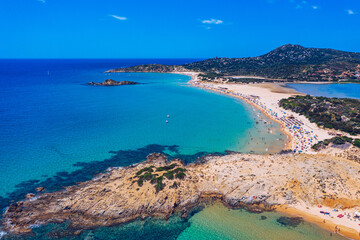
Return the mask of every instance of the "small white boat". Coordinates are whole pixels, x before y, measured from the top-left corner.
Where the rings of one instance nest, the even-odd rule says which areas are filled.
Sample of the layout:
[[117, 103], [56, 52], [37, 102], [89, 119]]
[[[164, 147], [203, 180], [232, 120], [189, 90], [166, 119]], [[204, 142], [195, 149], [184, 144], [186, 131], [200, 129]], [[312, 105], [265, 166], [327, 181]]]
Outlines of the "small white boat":
[[169, 116], [171, 115], [167, 115], [167, 118], [171, 117]]
[[168, 120], [166, 120], [166, 123], [168, 123]]

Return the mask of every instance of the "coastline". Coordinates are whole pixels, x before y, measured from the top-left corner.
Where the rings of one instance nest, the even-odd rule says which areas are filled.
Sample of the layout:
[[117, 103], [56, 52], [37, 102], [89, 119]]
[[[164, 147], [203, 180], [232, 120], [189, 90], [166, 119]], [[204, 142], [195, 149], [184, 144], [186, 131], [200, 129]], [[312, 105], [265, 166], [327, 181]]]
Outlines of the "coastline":
[[326, 219], [321, 216], [309, 213], [304, 207], [298, 207], [286, 205], [280, 205], [275, 207], [274, 211], [293, 217], [302, 217], [306, 222], [314, 224], [319, 227], [325, 230], [334, 235], [337, 234], [350, 239], [360, 239], [360, 232], [354, 229], [356, 228], [350, 226], [346, 226], [342, 224], [337, 221], [333, 223], [333, 219]]
[[[280, 129], [287, 137], [285, 145], [283, 149], [284, 150], [291, 150], [293, 145], [292, 146], [293, 139], [292, 135], [284, 129], [286, 129], [286, 127], [282, 122], [268, 114], [264, 109], [260, 107], [256, 104], [252, 102], [247, 99], [240, 96], [235, 96], [228, 94], [224, 94], [230, 96], [235, 97], [244, 101], [248, 104], [252, 106], [258, 110], [262, 112], [262, 114], [266, 116], [267, 118], [272, 120], [277, 123], [280, 124], [281, 128]], [[211, 88], [201, 87], [208, 90], [217, 92], [223, 94], [225, 93], [216, 90]], [[197, 86], [192, 84], [192, 86], [199, 87]]]
[[[297, 205], [293, 205], [283, 204], [283, 202], [279, 205], [279, 209], [274, 209], [275, 211], [282, 212], [282, 211], [286, 214], [297, 216], [303, 216], [306, 221], [312, 223], [317, 224], [318, 222], [320, 227], [321, 227], [322, 219], [320, 215], [320, 217], [316, 215], [313, 216], [304, 209], [300, 207]], [[117, 187], [115, 188], [116, 184], [118, 184], [118, 181], [117, 183], [113, 185], [107, 186], [106, 190], [106, 192], [104, 187], [103, 186], [99, 186], [99, 190], [97, 189], [93, 189], [94, 185], [90, 185], [86, 187], [89, 187], [84, 192], [82, 197], [86, 196], [87, 197], [92, 196], [90, 197], [94, 197], [88, 192], [94, 191], [98, 191], [98, 193], [93, 195], [96, 196], [102, 194], [107, 194], [109, 195], [106, 195], [111, 197], [109, 192], [108, 192], [110, 187], [113, 192], [116, 192], [118, 188]], [[271, 115], [258, 105], [244, 97], [238, 96], [234, 96], [230, 94], [228, 94], [229, 96], [236, 97], [245, 101], [245, 102], [258, 109], [268, 118], [270, 118], [275, 121], [279, 121]], [[341, 233], [349, 237], [356, 238], [357, 238], [355, 228], [349, 228], [349, 230], [346, 229], [349, 227], [343, 227], [343, 225], [339, 224], [336, 226], [341, 226]], [[70, 198], [66, 198], [61, 204], [63, 205], [65, 210], [71, 210], [67, 208], [70, 206], [72, 207], [74, 206], [80, 208], [82, 207], [76, 203], [75, 202], [73, 206]], [[232, 162], [226, 166], [226, 171], [224, 167], [224, 169], [222, 173], [223, 175], [222, 177], [227, 177], [232, 175], [226, 172], [228, 167], [232, 166], [236, 162], [242, 162], [243, 158], [242, 157], [238, 157], [235, 162]], [[201, 180], [202, 177], [203, 179], [202, 172], [203, 170], [201, 166], [200, 166], [192, 176], [193, 178], [196, 177]], [[262, 167], [265, 170], [264, 163], [260, 164], [260, 163], [261, 162], [257, 161], [252, 164], [259, 164], [258, 167], [253, 170], [256, 175], [258, 175], [258, 171], [263, 171]], [[216, 179], [218, 175], [219, 175], [217, 171], [219, 168], [219, 166], [214, 166], [214, 171], [207, 175], [205, 174], [204, 173], [205, 177], [209, 175], [210, 176], [206, 181], [209, 181], [210, 178], [216, 174]], [[326, 220], [327, 223], [322, 226], [325, 229], [331, 232], [331, 226], [333, 226], [331, 222], [330, 221], [332, 220]], [[117, 174], [112, 176], [114, 178], [106, 178], [104, 179], [110, 181], [121, 178], [125, 175], [121, 174]], [[89, 203], [89, 210], [91, 207], [93, 212], [94, 210], [99, 216], [104, 213], [98, 209], [94, 208], [94, 205]], [[196, 79], [196, 74], [192, 73], [176, 73], [190, 76], [192, 79], [189, 81]], [[236, 181], [239, 181], [240, 178], [236, 179], [237, 178], [233, 178], [228, 184], [224, 184], [224, 185], [237, 184]], [[222, 183], [218, 185], [217, 184], [215, 189], [218, 190], [222, 191], [222, 188], [225, 188], [229, 186], [223, 186]], [[224, 191], [223, 195], [219, 194], [218, 197], [225, 200], [226, 195], [224, 195], [231, 191]], [[84, 201], [87, 202], [92, 201], [92, 199], [79, 198], [78, 201], [80, 203]], [[207, 196], [205, 193], [205, 197], [216, 198], [217, 198], [216, 194], [212, 194], [215, 196], [213, 196], [209, 194]], [[248, 171], [244, 169], [242, 170], [245, 176], [246, 175], [250, 175], [251, 172], [246, 172]], [[209, 184], [204, 184], [203, 188], [200, 190], [207, 190]], [[83, 186], [85, 186], [80, 184], [80, 185], [73, 188], [73, 191], [77, 191], [79, 187]], [[167, 216], [167, 212], [163, 214], [159, 214], [160, 217], [162, 217], [166, 218]], [[269, 194], [269, 192], [261, 190], [263, 191], [259, 191], [259, 193], [266, 194], [266, 192]], [[38, 201], [37, 196], [33, 199], [29, 201]], [[64, 211], [61, 209], [56, 209], [54, 205], [54, 210]], [[275, 162], [279, 159], [276, 158], [272, 158]], [[208, 90], [212, 91], [216, 91], [216, 90], [209, 88]], [[149, 205], [149, 198], [151, 201], [151, 195], [147, 200]], [[222, 94], [227, 94], [221, 91], [217, 91]], [[280, 124], [284, 127], [283, 131], [287, 130], [286, 129], [283, 125], [284, 124]], [[308, 156], [306, 155], [302, 155], [302, 157], [306, 158]], [[259, 178], [259, 180], [261, 180], [265, 179], [266, 182], [266, 178]], [[69, 187], [66, 191], [70, 190], [73, 187]], [[290, 134], [289, 139], [293, 140], [291, 135]], [[226, 158], [231, 158], [230, 154], [229, 156], [225, 157]], [[283, 176], [279, 175], [278, 177], [279, 179]], [[93, 181], [103, 181], [98, 179]], [[288, 173], [291, 177], [291, 173], [290, 171]], [[130, 217], [129, 219], [123, 221], [130, 221]], [[280, 167], [284, 167], [282, 166], [278, 166], [280, 170], [281, 171]], [[258, 160], [262, 161], [264, 159], [258, 159]], [[316, 209], [316, 206], [311, 208]], [[123, 208], [118, 211], [123, 211]], [[139, 215], [140, 218], [144, 215]], [[256, 165], [251, 165], [251, 169], [252, 167]], [[55, 196], [53, 195], [49, 194], [49, 196]], [[214, 160], [214, 164], [217, 165], [217, 164], [215, 162]], [[221, 163], [221, 158], [219, 158], [219, 159]], [[148, 193], [144, 193], [149, 196]], [[177, 200], [175, 204], [178, 204]], [[259, 206], [255, 204], [255, 207]], [[75, 207], [73, 211], [76, 211]], [[124, 219], [126, 219], [126, 216], [124, 216]], [[71, 203], [71, 204], [68, 205], [67, 203]], [[198, 86], [194, 85], [196, 86], [194, 87], [200, 87]], [[115, 207], [113, 206], [109, 205], [111, 207]], [[116, 207], [115, 209], [116, 210], [112, 209], [117, 211]], [[292, 141], [291, 140], [290, 143], [291, 144]], [[171, 207], [171, 203], [169, 206]], [[101, 206], [97, 206], [95, 207], [99, 207]], [[104, 211], [106, 210], [108, 209], [104, 209]], [[84, 224], [82, 223], [80, 222], [80, 224]], [[283, 174], [284, 172], [280, 173]], [[87, 211], [88, 209], [84, 210]], [[240, 170], [240, 168], [237, 169]], [[226, 175], [224, 175], [225, 172]], [[228, 201], [227, 198], [226, 201]], [[65, 214], [64, 217], [66, 217]], [[289, 157], [291, 156], [290, 154]], [[246, 163], [245, 161], [244, 164]], [[67, 202], [64, 201], [69, 201]], [[348, 231], [349, 233], [346, 232]]]
[[[333, 225], [329, 225], [333, 220], [341, 230], [342, 235], [357, 239], [354, 234], [360, 230], [359, 221], [352, 215], [360, 204], [360, 200], [357, 193], [360, 186], [360, 177], [348, 178], [355, 172], [360, 172], [359, 164], [343, 159], [326, 155], [317, 155], [293, 154], [260, 155], [248, 154], [231, 154], [223, 156], [208, 156], [200, 162], [196, 164], [183, 165], [182, 161], [178, 159], [170, 163], [164, 155], [155, 153], [148, 156], [146, 161], [123, 168], [115, 168], [90, 180], [57, 192], [34, 195], [29, 195], [27, 200], [11, 204], [4, 214], [3, 223], [6, 231], [15, 234], [31, 233], [33, 224], [41, 225], [53, 222], [60, 223], [71, 220], [71, 227], [74, 231], [102, 226], [110, 226], [130, 221], [135, 218], [144, 219], [148, 217], [158, 217], [166, 219], [175, 213], [179, 213], [183, 217], [187, 217], [195, 207], [204, 202], [219, 201], [227, 207], [236, 209], [245, 208], [252, 212], [272, 211], [283, 212], [288, 215], [301, 216], [308, 222], [318, 224], [325, 218], [327, 223], [323, 228], [331, 232]], [[145, 180], [141, 185], [135, 182], [139, 176], [150, 168], [154, 168], [154, 173], [163, 174], [165, 166], [169, 167], [174, 163], [184, 169], [185, 177], [180, 179], [176, 178], [163, 178], [164, 187], [158, 191], [150, 180]], [[317, 205], [325, 205], [321, 209], [333, 213], [334, 204], [342, 205], [335, 214], [334, 219], [329, 216], [320, 215]], [[336, 215], [345, 212], [352, 216], [344, 218], [336, 218]], [[334, 201], [329, 195], [335, 194], [338, 198]], [[173, 187], [174, 182], [178, 183]]]
[[[191, 77], [191, 79], [188, 83], [192, 86], [205, 89], [212, 91], [214, 91], [218, 93], [227, 95], [233, 97], [235, 97], [244, 101], [248, 104], [260, 111], [261, 111], [264, 116], [281, 125], [280, 131], [286, 135], [287, 137], [285, 145], [282, 150], [288, 150], [292, 149], [293, 143], [292, 145], [293, 139], [292, 135], [288, 132], [286, 130], [286, 126], [280, 121], [269, 114], [262, 108], [260, 107], [256, 104], [241, 96], [236, 95], [236, 96], [224, 93], [224, 92], [215, 89], [209, 88], [202, 86], [200, 86], [196, 84], [197, 80], [197, 75], [200, 73], [192, 72], [170, 72], [174, 74], [179, 74], [189, 76]], [[297, 93], [300, 94], [302, 93]]]
[[277, 84], [272, 83], [260, 84], [234, 84], [199, 82], [195, 76], [189, 82], [192, 86], [201, 88], [238, 98], [242, 100], [261, 111], [265, 116], [281, 125], [281, 130], [287, 137], [287, 143], [284, 148], [286, 150], [290, 150], [297, 153], [303, 153], [316, 154], [316, 152], [311, 149], [311, 146], [320, 141], [322, 141], [331, 137], [328, 130], [318, 127], [315, 123], [311, 123], [305, 116], [283, 109], [278, 106], [278, 103], [281, 99], [290, 97], [296, 95], [304, 95], [290, 88], [287, 88]]
[[[338, 234], [345, 237], [352, 239], [360, 239], [360, 233], [355, 229], [356, 225], [349, 222], [345, 225], [341, 223], [339, 219], [335, 219], [335, 220], [330, 218], [326, 219], [320, 214], [313, 214], [309, 212], [312, 210], [317, 210], [315, 205], [311, 208], [297, 204], [298, 205], [291, 205], [286, 204], [282, 205], [274, 206], [274, 211], [288, 215], [294, 217], [302, 217], [305, 221], [316, 225], [326, 230], [331, 234]], [[281, 130], [287, 137], [286, 146], [285, 144], [284, 150], [293, 149], [293, 136], [286, 129], [286, 125], [281, 121], [274, 117], [265, 110], [253, 102], [244, 97], [237, 95], [230, 94], [219, 90], [203, 86], [196, 85], [198, 73], [185, 73], [177, 72], [174, 74], [181, 74], [186, 75], [191, 77], [189, 84], [193, 86], [238, 98], [244, 101], [259, 110], [268, 118], [281, 125]], [[281, 83], [277, 84], [271, 84], [278, 86], [276, 87], [291, 89], [292, 95], [304, 95], [304, 93], [298, 92], [294, 88], [288, 87], [286, 83]], [[325, 82], [321, 83], [317, 82], [316, 84], [332, 84]], [[339, 233], [339, 229], [341, 229]]]
[[[218, 90], [200, 86], [196, 84], [195, 84], [197, 80], [197, 75], [200, 73], [192, 72], [172, 72], [175, 74], [180, 74], [188, 76], [192, 77], [191, 78], [191, 79], [188, 83], [193, 86], [205, 89], [234, 97], [235, 97], [244, 101], [248, 104], [254, 107], [258, 110], [262, 112], [266, 117], [279, 124], [280, 124], [281, 128], [280, 127], [281, 132], [285, 134], [287, 137], [285, 145], [283, 149], [284, 150], [291, 150], [293, 146], [293, 138], [291, 134], [287, 131], [286, 130], [286, 126], [280, 121], [269, 114], [262, 108], [260, 107], [256, 104], [241, 96], [236, 95], [236, 96], [231, 95], [225, 93]], [[300, 94], [302, 93], [297, 93]]]

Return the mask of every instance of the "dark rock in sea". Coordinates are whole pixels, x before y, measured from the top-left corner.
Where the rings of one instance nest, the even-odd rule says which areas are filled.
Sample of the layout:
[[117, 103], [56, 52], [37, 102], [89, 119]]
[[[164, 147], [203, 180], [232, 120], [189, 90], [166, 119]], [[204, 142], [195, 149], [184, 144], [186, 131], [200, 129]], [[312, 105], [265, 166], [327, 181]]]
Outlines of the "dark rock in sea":
[[36, 189], [37, 192], [42, 192], [44, 189], [44, 187], [39, 187], [37, 188]]
[[260, 220], [266, 220], [268, 218], [265, 216], [261, 216]]
[[28, 193], [26, 196], [27, 199], [31, 199], [31, 198], [35, 197], [35, 194], [31, 193]]
[[129, 81], [120, 81], [120, 82], [110, 79], [109, 79], [105, 80], [105, 81], [101, 83], [89, 82], [88, 85], [99, 86], [112, 86], [129, 85], [134, 85], [138, 84], [137, 82]]
[[277, 222], [284, 226], [292, 227], [296, 227], [301, 223], [303, 223], [303, 218], [299, 217], [281, 217], [277, 219]]
[[8, 208], [7, 212], [13, 213], [17, 212], [21, 212], [22, 210], [21, 208], [23, 204], [23, 202], [17, 202], [12, 204], [8, 207]]
[[246, 206], [246, 210], [251, 213], [255, 213], [258, 214], [263, 212], [265, 210], [261, 208], [256, 206], [248, 205], [250, 206]]

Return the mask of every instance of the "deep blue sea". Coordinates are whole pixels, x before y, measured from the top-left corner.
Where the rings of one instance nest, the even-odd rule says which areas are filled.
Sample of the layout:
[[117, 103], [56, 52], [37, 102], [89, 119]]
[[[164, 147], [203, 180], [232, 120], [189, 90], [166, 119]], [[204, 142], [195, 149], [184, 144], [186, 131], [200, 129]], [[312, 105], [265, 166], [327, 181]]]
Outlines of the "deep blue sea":
[[[85, 181], [112, 166], [123, 166], [142, 161], [152, 152], [163, 152], [172, 157], [180, 157], [188, 163], [205, 154], [217, 152], [223, 153], [227, 150], [246, 152], [266, 153], [277, 152], [284, 146], [285, 136], [281, 133], [278, 125], [268, 120], [257, 110], [237, 99], [193, 87], [186, 83], [191, 79], [184, 75], [151, 73], [103, 73], [109, 69], [148, 63], [179, 64], [194, 61], [194, 59], [169, 59], [104, 60], [0, 60], [0, 207], [4, 208], [14, 201], [23, 199], [26, 193], [33, 192], [36, 187], [43, 186], [48, 191], [54, 191], [81, 181]], [[263, 239], [278, 239], [285, 236], [289, 239], [327, 239], [330, 233], [305, 223], [292, 230], [276, 223], [279, 213], [266, 213], [267, 221], [262, 221], [259, 216], [242, 211], [210, 206], [186, 219], [175, 216], [167, 220], [149, 219], [113, 227], [88, 230], [75, 237], [66, 235], [66, 224], [58, 225], [49, 225], [34, 229], [35, 235], [24, 237], [28, 239], [153, 239]], [[109, 78], [120, 81], [129, 80], [142, 83], [138, 85], [108, 87], [87, 86], [87, 82], [101, 82]], [[23, 237], [4, 235], [4, 239], [23, 239]], [[0, 238], [3, 233], [0, 225]]]
[[288, 84], [286, 85], [300, 92], [308, 94], [315, 96], [336, 97], [339, 98], [353, 98], [360, 99], [360, 84], [350, 83], [345, 83], [337, 84], [339, 83], [325, 84], [306, 84], [300, 83], [302, 84]]

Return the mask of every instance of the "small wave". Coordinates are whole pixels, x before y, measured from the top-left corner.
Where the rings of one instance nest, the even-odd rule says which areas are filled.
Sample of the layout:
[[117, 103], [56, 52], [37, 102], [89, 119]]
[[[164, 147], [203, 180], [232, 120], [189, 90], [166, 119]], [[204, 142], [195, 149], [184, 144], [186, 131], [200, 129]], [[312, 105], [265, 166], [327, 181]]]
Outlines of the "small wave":
[[0, 231], [0, 239], [2, 239], [6, 234], [7, 236], [7, 233], [3, 231]]
[[41, 226], [41, 224], [37, 223], [33, 224], [29, 226], [30, 229], [37, 228]]
[[92, 179], [93, 181], [97, 181], [104, 177], [106, 175], [104, 174], [100, 174]]
[[36, 196], [29, 199], [30, 203], [32, 201], [34, 201], [40, 198], [40, 196]]

